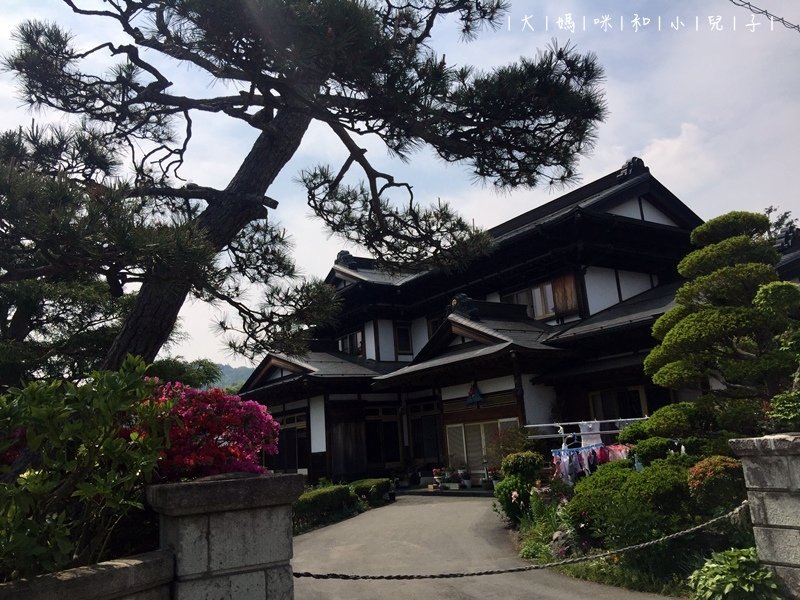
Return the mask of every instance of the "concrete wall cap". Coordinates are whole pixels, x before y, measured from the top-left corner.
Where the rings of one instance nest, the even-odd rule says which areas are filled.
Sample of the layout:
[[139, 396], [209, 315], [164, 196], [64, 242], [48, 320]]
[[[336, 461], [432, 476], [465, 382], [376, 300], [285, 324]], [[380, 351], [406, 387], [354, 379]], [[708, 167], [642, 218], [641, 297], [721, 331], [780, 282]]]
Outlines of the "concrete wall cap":
[[147, 500], [151, 507], [161, 514], [171, 516], [191, 515], [249, 509], [270, 506], [292, 504], [304, 490], [305, 475], [260, 475], [235, 473], [228, 475], [214, 476], [193, 481], [149, 486], [146, 491]]
[[174, 559], [171, 552], [161, 550], [153, 552], [39, 576], [32, 579], [0, 584], [0, 600], [52, 600], [64, 598], [79, 598], [83, 600], [104, 600], [110, 598], [118, 598], [169, 584], [174, 577]]
[[800, 455], [800, 433], [796, 432], [770, 435], [758, 438], [749, 438], [733, 439], [728, 442], [734, 453], [738, 456], [777, 455]]

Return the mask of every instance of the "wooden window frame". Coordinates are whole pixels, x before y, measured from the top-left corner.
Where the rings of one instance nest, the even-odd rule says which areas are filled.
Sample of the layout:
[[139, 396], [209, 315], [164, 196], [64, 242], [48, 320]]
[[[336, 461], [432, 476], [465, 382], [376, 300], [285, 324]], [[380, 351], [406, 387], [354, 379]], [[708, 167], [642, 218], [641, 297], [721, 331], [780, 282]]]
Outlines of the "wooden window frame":
[[[594, 405], [593, 398], [594, 395], [606, 392], [633, 391], [638, 391], [640, 404], [641, 413], [642, 417], [648, 414], [648, 407], [645, 386], [641, 385], [631, 385], [627, 386], [622, 385], [592, 390], [588, 394], [588, 400], [591, 418], [595, 420], [602, 420], [612, 418], [616, 418], [605, 415], [597, 415]], [[621, 419], [630, 418], [628, 417], [618, 417]]]
[[[394, 343], [396, 356], [404, 356], [413, 355], [413, 346], [412, 323], [409, 321], [394, 321]], [[408, 329], [408, 338], [409, 346], [408, 350], [402, 349], [400, 348], [398, 332], [401, 328]]]

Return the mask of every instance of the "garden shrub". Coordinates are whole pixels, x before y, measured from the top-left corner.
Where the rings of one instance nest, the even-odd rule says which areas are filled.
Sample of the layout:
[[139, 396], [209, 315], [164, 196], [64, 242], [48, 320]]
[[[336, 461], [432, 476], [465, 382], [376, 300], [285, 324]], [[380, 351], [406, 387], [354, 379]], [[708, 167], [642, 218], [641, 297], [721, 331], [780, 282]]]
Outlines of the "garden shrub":
[[144, 380], [145, 363], [129, 356], [117, 372], [93, 372], [81, 386], [66, 382], [35, 382], [0, 397], [0, 431], [12, 433], [0, 439], [0, 468], [4, 481], [0, 487], [0, 579], [7, 580], [96, 562], [105, 559], [109, 540], [117, 523], [129, 512], [143, 507], [143, 487], [154, 472], [169, 426], [169, 403], [146, 402], [154, 386]]
[[643, 465], [647, 466], [657, 459], [662, 459], [667, 457], [670, 450], [675, 450], [675, 443], [669, 439], [661, 437], [653, 437], [642, 440], [636, 443], [634, 450], [635, 453]]
[[668, 405], [655, 411], [644, 424], [648, 437], [680, 438], [708, 431], [715, 427], [715, 419], [710, 406], [693, 402], [682, 402]]
[[733, 432], [730, 437], [744, 437], [762, 434], [762, 425], [765, 420], [765, 414], [761, 401], [753, 399], [737, 399], [727, 398], [720, 401], [715, 412], [717, 423], [720, 429]]
[[330, 485], [325, 487], [308, 490], [299, 497], [293, 505], [293, 528], [295, 534], [303, 532], [325, 523], [343, 514], [354, 514], [362, 511], [364, 507], [351, 487], [347, 485]]
[[720, 455], [732, 456], [732, 451], [728, 443], [730, 439], [737, 437], [735, 433], [726, 431], [722, 431], [714, 434], [703, 436], [689, 436], [683, 439], [682, 443], [688, 453], [701, 457]]
[[163, 479], [169, 481], [233, 472], [263, 473], [265, 469], [260, 466], [260, 453], [272, 455], [277, 453], [279, 426], [264, 406], [254, 401], [243, 401], [239, 396], [227, 394], [221, 389], [198, 390], [178, 383], [171, 383], [159, 387], [157, 395], [157, 402], [168, 402], [171, 406], [170, 414], [174, 417], [169, 432], [169, 444], [159, 465], [159, 476]]
[[495, 482], [494, 493], [496, 500], [495, 510], [499, 507], [499, 511], [514, 524], [518, 524], [522, 516], [525, 509], [529, 507], [530, 499], [530, 492], [531, 484], [527, 483], [520, 475], [515, 474], [508, 475], [499, 481]]
[[358, 498], [362, 499], [371, 506], [381, 506], [384, 502], [384, 496], [389, 493], [391, 486], [391, 481], [387, 478], [375, 478], [359, 480], [348, 484]]
[[760, 565], [755, 548], [733, 549], [713, 554], [702, 567], [689, 576], [688, 583], [693, 592], [693, 600], [778, 600], [782, 598], [772, 572]]
[[601, 539], [604, 519], [603, 512], [606, 506], [615, 502], [621, 488], [635, 474], [630, 461], [619, 461], [600, 465], [595, 473], [578, 481], [574, 488], [574, 494], [566, 507], [566, 516], [574, 530], [582, 541], [596, 542]]
[[618, 435], [617, 439], [619, 443], [630, 444], [634, 444], [650, 436], [646, 426], [648, 421], [637, 421], [625, 427]]
[[800, 424], [800, 390], [789, 390], [776, 395], [771, 399], [770, 417], [775, 420], [781, 423], [795, 425]]
[[539, 478], [539, 473], [544, 461], [543, 455], [530, 451], [511, 453], [503, 458], [501, 464], [501, 470], [504, 477], [508, 477], [514, 475], [520, 477], [522, 481], [531, 485]]
[[[561, 502], [541, 497], [534, 492], [529, 499], [529, 506], [524, 511], [520, 521], [519, 543], [520, 541], [519, 557], [526, 559], [532, 559], [546, 562], [552, 559], [551, 543], [555, 532], [561, 528], [562, 522], [560, 511]], [[562, 549], [565, 554], [568, 544], [563, 544]], [[557, 558], [564, 558], [560, 554]]]
[[746, 491], [742, 466], [739, 460], [726, 456], [711, 456], [700, 461], [688, 471], [688, 484], [691, 494], [701, 510], [707, 513], [726, 512], [738, 506], [746, 497]]
[[689, 516], [692, 503], [687, 480], [688, 468], [667, 459], [660, 459], [655, 461], [648, 467], [628, 478], [621, 488], [622, 494], [652, 508], [663, 515], [674, 515], [685, 523]]

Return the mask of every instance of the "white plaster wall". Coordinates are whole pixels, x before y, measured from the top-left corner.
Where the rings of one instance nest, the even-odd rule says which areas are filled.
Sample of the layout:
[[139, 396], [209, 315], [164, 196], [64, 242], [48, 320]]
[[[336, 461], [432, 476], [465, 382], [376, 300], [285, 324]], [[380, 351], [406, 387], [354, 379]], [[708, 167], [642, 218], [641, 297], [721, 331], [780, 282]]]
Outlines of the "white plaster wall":
[[619, 302], [615, 274], [613, 269], [602, 267], [591, 266], [586, 269], [584, 277], [588, 303], [589, 313], [594, 314]]
[[365, 401], [383, 402], [390, 401], [395, 401], [399, 398], [396, 393], [366, 393], [360, 395], [360, 398]]
[[681, 389], [676, 391], [676, 401], [681, 402], [694, 401], [698, 399], [701, 394], [699, 390], [685, 389]]
[[644, 219], [648, 221], [671, 226], [676, 226], [675, 222], [654, 206], [649, 202], [643, 199], [642, 204], [642, 208], [644, 215]]
[[309, 399], [309, 417], [310, 421], [309, 425], [311, 440], [310, 444], [312, 453], [326, 451], [325, 405], [323, 396], [316, 396]]
[[486, 295], [485, 300], [488, 302], [500, 302], [500, 296], [499, 292], [493, 292]]
[[266, 379], [267, 381], [272, 380], [278, 379], [283, 377], [285, 373], [284, 369], [280, 368], [275, 368], [277, 369], [273, 369]]
[[526, 420], [526, 424], [548, 423], [552, 421], [552, 409], [556, 401], [556, 392], [554, 387], [539, 384], [535, 385], [530, 382], [532, 375], [522, 375]]
[[393, 321], [381, 319], [377, 321], [379, 340], [380, 360], [385, 361], [392, 361], [396, 360], [394, 342], [394, 334]]
[[308, 400], [299, 400], [297, 401], [289, 402], [284, 405], [284, 410], [286, 411], [293, 410], [301, 408], [304, 408], [308, 406]]
[[638, 198], [632, 198], [621, 203], [609, 209], [607, 212], [617, 215], [641, 220], [641, 214], [639, 206]]
[[[503, 377], [495, 378], [484, 380], [478, 380], [478, 388], [482, 394], [509, 390], [514, 388], [513, 376], [505, 376]], [[453, 386], [445, 387], [441, 389], [441, 396], [443, 400], [467, 397], [472, 381], [466, 383]]]
[[412, 345], [413, 357], [417, 354], [428, 341], [428, 335], [427, 318], [423, 317], [412, 321], [411, 333], [412, 335]]
[[626, 271], [619, 271], [619, 278], [621, 291], [623, 300], [631, 297], [635, 295], [651, 289], [650, 278], [649, 274]]
[[432, 390], [418, 390], [420, 391], [415, 391], [404, 393], [404, 397], [408, 400], [412, 400], [422, 398], [430, 398], [432, 395]]
[[374, 328], [374, 321], [367, 321], [364, 326], [364, 336], [365, 358], [375, 360], [376, 358], [376, 354]]

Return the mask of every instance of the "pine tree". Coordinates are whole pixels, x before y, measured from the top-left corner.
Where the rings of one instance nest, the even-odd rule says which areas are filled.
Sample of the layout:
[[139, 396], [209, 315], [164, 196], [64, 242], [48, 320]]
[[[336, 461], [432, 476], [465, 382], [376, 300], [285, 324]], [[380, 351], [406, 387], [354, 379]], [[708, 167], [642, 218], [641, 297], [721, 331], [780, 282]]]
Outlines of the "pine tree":
[[792, 374], [797, 368], [797, 355], [787, 343], [787, 338], [795, 335], [800, 324], [800, 287], [790, 282], [780, 281], [775, 267], [780, 259], [769, 238], [770, 222], [767, 215], [735, 211], [713, 219], [695, 229], [691, 235], [691, 242], [699, 248], [685, 257], [678, 266], [679, 273], [688, 280], [676, 293], [676, 305], [657, 320], [653, 327], [653, 336], [660, 341], [644, 361], [645, 371], [655, 383], [666, 387], [706, 389], [710, 380], [717, 383], [711, 391], [715, 398], [748, 398], [766, 403], [774, 396], [791, 385]]
[[[596, 126], [606, 113], [599, 86], [603, 74], [594, 56], [568, 47], [552, 47], [531, 58], [486, 73], [451, 66], [431, 48], [432, 33], [443, 16], [458, 21], [464, 38], [472, 38], [484, 27], [498, 25], [508, 7], [506, 1], [422, 0], [398, 2], [359, 0], [119, 0], [84, 9], [77, 0], [63, 0], [77, 14], [114, 20], [129, 39], [129, 44], [106, 43], [84, 52], [74, 48], [72, 37], [56, 25], [30, 20], [17, 28], [18, 51], [5, 58], [5, 66], [18, 75], [21, 92], [29, 104], [80, 115], [111, 140], [129, 147], [135, 175], [126, 195], [132, 199], [150, 197], [162, 200], [162, 218], [192, 225], [224, 262], [215, 283], [200, 270], [165, 259], [148, 272], [133, 306], [104, 363], [115, 368], [129, 351], [151, 361], [173, 328], [181, 306], [190, 292], [234, 306], [249, 340], [237, 349], [250, 353], [298, 340], [304, 330], [298, 323], [313, 321], [332, 302], [321, 286], [271, 287], [261, 307], [251, 309], [238, 291], [243, 278], [271, 281], [291, 268], [282, 236], [266, 220], [278, 203], [265, 194], [298, 147], [312, 120], [328, 126], [348, 153], [342, 165], [309, 167], [301, 175], [311, 208], [333, 232], [362, 245], [388, 267], [434, 260], [453, 267], [488, 249], [488, 239], [445, 205], [421, 206], [413, 196], [411, 185], [375, 168], [361, 145], [361, 135], [374, 134], [401, 160], [423, 145], [431, 148], [443, 161], [469, 164], [476, 176], [500, 188], [566, 183], [574, 179], [577, 156], [591, 147]], [[257, 129], [259, 135], [225, 189], [175, 184], [191, 138], [192, 115], [203, 112], [221, 114]], [[232, 93], [200, 97], [184, 93], [159, 66], [155, 56], [170, 58], [229, 84]], [[122, 59], [108, 73], [94, 74], [81, 69], [100, 52]], [[253, 267], [252, 253], [259, 254], [271, 268]]]

